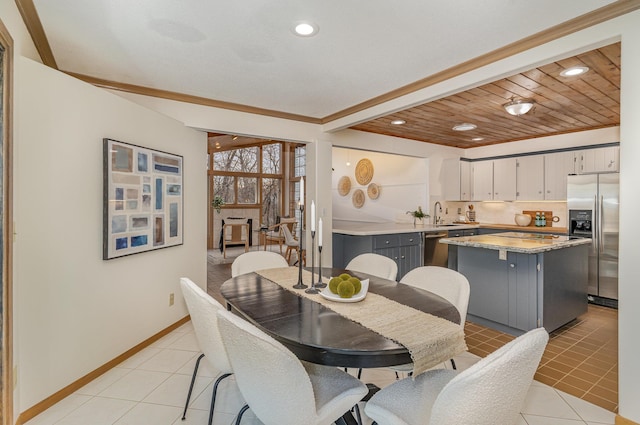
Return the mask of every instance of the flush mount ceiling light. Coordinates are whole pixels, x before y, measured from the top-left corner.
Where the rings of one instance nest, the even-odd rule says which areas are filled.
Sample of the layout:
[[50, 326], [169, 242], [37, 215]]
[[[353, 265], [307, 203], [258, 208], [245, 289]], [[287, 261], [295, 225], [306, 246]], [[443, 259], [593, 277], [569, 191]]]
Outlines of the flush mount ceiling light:
[[468, 123], [463, 123], [461, 124], [455, 125], [452, 129], [455, 131], [469, 131], [477, 128], [478, 127], [474, 124]]
[[396, 119], [389, 122], [393, 125], [402, 125], [406, 123], [406, 121], [401, 119]]
[[588, 67], [582, 66], [574, 66], [576, 67], [571, 67], [563, 70], [560, 74], [561, 76], [566, 77], [571, 77], [580, 75], [586, 73], [589, 69]]
[[534, 101], [529, 99], [515, 99], [503, 105], [504, 109], [510, 114], [515, 116], [519, 116], [527, 113], [532, 109], [534, 105]]
[[316, 35], [319, 30], [318, 26], [312, 22], [306, 21], [301, 21], [295, 23], [293, 27], [293, 32], [297, 35], [303, 37], [310, 37]]

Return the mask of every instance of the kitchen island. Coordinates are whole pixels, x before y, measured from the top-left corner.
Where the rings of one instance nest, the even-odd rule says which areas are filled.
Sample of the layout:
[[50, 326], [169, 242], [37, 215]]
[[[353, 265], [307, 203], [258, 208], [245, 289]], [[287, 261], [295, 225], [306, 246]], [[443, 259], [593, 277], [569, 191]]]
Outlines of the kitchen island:
[[516, 232], [441, 239], [440, 243], [444, 243], [457, 249], [457, 264], [449, 264], [468, 278], [471, 288], [467, 319], [471, 321], [516, 335], [541, 326], [550, 332], [569, 322], [587, 311], [588, 251], [591, 240], [560, 235], [547, 235]]

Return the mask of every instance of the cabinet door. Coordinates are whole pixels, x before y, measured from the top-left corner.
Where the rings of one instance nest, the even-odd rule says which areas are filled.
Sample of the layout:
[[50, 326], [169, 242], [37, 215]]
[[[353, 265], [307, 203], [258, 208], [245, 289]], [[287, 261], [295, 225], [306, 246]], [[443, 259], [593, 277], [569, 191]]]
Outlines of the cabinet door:
[[511, 201], [516, 200], [516, 158], [506, 158], [506, 159], [493, 160], [493, 200], [498, 200]]
[[463, 199], [461, 196], [461, 162], [457, 159], [445, 159], [442, 163], [443, 189], [444, 199], [448, 201], [458, 201]]
[[472, 172], [473, 188], [472, 199], [477, 201], [488, 200], [493, 200], [493, 161], [480, 161], [472, 163]]
[[466, 161], [460, 161], [460, 200], [467, 201], [472, 199], [472, 188], [471, 167], [471, 163]]
[[619, 146], [614, 146], [610, 147], [588, 149], [580, 152], [580, 166], [579, 173], [611, 172], [615, 172], [619, 171]]
[[555, 200], [566, 201], [567, 179], [567, 175], [575, 173], [575, 163], [576, 157], [575, 152], [561, 152], [550, 154], [544, 156], [545, 182], [545, 200]]
[[516, 195], [516, 199], [525, 201], [536, 200], [544, 200], [544, 155], [537, 155], [535, 156], [524, 156], [517, 159], [516, 180], [517, 191]]

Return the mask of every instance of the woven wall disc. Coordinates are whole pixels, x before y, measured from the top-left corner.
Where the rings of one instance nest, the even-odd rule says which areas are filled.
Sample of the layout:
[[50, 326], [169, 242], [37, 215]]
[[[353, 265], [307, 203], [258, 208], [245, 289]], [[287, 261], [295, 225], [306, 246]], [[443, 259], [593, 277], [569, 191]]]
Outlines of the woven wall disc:
[[355, 208], [361, 208], [364, 204], [365, 200], [365, 196], [364, 192], [360, 189], [356, 189], [358, 190], [355, 190], [352, 196], [352, 202]]
[[349, 177], [348, 176], [344, 176], [339, 179], [338, 186], [338, 193], [342, 196], [346, 196], [350, 192], [351, 186], [351, 181]]
[[380, 194], [380, 190], [379, 186], [375, 183], [370, 183], [367, 189], [367, 193], [370, 199], [374, 200], [378, 198]]
[[370, 183], [374, 173], [374, 168], [372, 162], [366, 158], [362, 158], [357, 164], [355, 170], [355, 177], [357, 182], [362, 185], [366, 185]]

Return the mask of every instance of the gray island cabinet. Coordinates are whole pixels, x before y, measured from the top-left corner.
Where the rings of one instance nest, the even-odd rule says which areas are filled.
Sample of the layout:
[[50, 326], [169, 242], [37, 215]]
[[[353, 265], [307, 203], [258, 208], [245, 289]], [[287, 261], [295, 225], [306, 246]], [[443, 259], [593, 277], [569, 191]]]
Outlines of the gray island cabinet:
[[422, 233], [414, 232], [391, 234], [363, 235], [359, 236], [337, 233], [333, 233], [333, 266], [339, 268], [345, 268], [349, 261], [358, 255], [371, 252], [385, 256], [394, 260], [398, 266], [397, 281], [412, 269], [421, 266], [422, 260]]
[[516, 335], [541, 326], [550, 332], [569, 322], [587, 311], [588, 253], [590, 239], [553, 235], [539, 235], [515, 232], [442, 239], [440, 243], [445, 243], [457, 250], [457, 270], [468, 278], [471, 289], [467, 320]]

